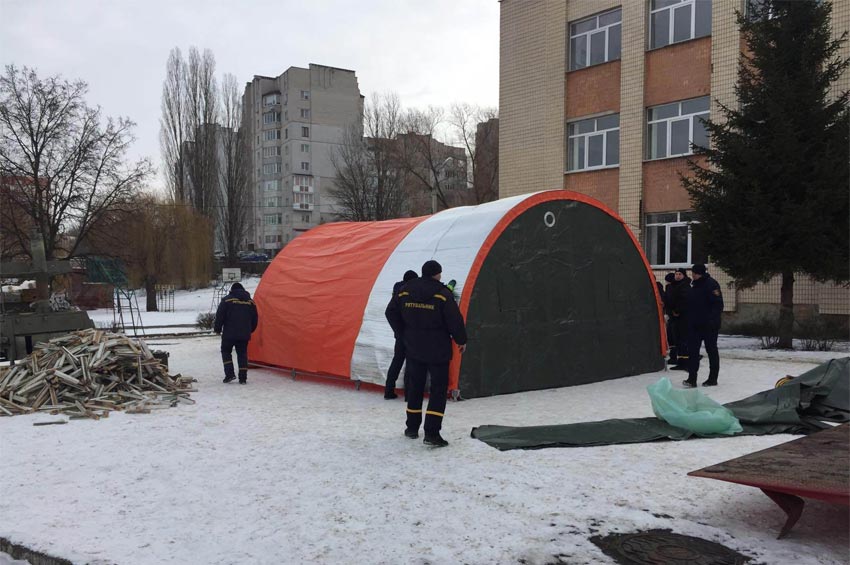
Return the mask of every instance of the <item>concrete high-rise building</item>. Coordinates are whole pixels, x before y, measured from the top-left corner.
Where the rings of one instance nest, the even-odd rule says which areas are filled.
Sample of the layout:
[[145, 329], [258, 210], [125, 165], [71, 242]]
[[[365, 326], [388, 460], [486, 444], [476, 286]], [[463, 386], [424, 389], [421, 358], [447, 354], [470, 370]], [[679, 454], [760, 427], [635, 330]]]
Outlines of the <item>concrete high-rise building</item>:
[[[735, 87], [741, 42], [735, 11], [746, 11], [747, 0], [502, 0], [500, 4], [500, 96], [499, 197], [559, 187], [591, 195], [619, 213], [643, 246], [657, 275], [707, 259], [689, 227], [694, 220], [692, 206], [678, 174], [687, 174], [691, 145], [709, 142], [702, 120], [709, 116], [719, 120], [718, 103], [736, 106]], [[850, 314], [850, 292], [845, 288], [816, 282], [801, 276], [795, 286], [795, 303], [822, 314]], [[765, 316], [779, 300], [779, 279], [750, 290], [725, 293], [726, 310]], [[832, 31], [836, 38], [850, 28], [850, 1], [833, 2]], [[850, 89], [850, 73], [844, 73], [833, 92]], [[730, 278], [716, 268], [712, 273], [723, 285]], [[843, 43], [841, 57], [850, 57], [850, 42]]]
[[254, 212], [250, 232], [254, 248], [273, 255], [300, 233], [322, 223], [336, 219], [333, 199], [328, 194], [336, 175], [330, 158], [343, 139], [345, 128], [362, 120], [363, 100], [354, 71], [313, 64], [309, 68], [291, 67], [277, 77], [255, 76], [246, 86], [243, 96], [243, 127], [248, 134], [252, 164], [251, 179]]

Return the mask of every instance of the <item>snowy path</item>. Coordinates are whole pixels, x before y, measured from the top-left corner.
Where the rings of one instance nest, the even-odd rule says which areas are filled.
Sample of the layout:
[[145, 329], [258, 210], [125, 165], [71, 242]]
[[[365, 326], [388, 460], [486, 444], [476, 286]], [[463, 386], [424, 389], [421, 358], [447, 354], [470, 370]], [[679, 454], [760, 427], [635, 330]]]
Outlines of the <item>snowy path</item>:
[[[592, 534], [664, 528], [717, 541], [766, 563], [846, 563], [848, 555], [848, 510], [811, 501], [789, 539], [774, 539], [784, 516], [758, 489], [685, 476], [689, 471], [793, 439], [788, 435], [589, 448], [500, 452], [468, 437], [471, 427], [484, 424], [533, 425], [652, 415], [645, 389], [660, 373], [583, 386], [449, 403], [443, 434], [452, 445], [435, 451], [402, 436], [404, 413], [402, 401], [386, 401], [377, 393], [291, 380], [269, 371], [251, 370], [248, 386], [221, 384], [216, 338], [195, 338], [152, 343], [171, 351], [171, 369], [198, 378], [197, 404], [141, 415], [114, 414], [102, 421], [72, 421], [63, 426], [33, 427], [32, 422], [56, 417], [41, 415], [0, 418], [1, 536], [35, 549], [82, 563], [388, 563], [550, 563], [558, 554], [565, 563], [612, 563], [588, 539]], [[788, 372], [799, 373], [814, 365], [723, 359], [721, 386], [710, 392], [722, 403], [765, 389]]]

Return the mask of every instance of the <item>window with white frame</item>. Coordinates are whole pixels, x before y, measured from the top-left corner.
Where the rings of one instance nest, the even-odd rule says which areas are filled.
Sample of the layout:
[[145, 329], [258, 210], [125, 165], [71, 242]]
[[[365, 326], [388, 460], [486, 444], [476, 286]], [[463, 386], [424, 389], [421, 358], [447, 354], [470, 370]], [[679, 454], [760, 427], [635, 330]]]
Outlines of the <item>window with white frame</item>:
[[263, 181], [262, 186], [264, 191], [268, 192], [280, 190], [280, 179], [271, 180]]
[[567, 171], [589, 170], [619, 165], [619, 114], [614, 114], [567, 123], [568, 141], [568, 154]]
[[280, 112], [270, 111], [272, 112], [267, 112], [263, 114], [263, 124], [269, 124], [279, 122], [281, 121], [281, 116]]
[[310, 98], [310, 91], [308, 90], [302, 90], [300, 91], [301, 99], [304, 100], [309, 100]]
[[308, 213], [303, 213], [305, 214], [301, 214], [301, 221], [304, 223], [310, 223], [311, 219], [311, 215]]
[[692, 154], [692, 145], [700, 147], [707, 147], [709, 142], [706, 122], [709, 117], [710, 98], [708, 96], [657, 106], [647, 110], [648, 158], [653, 159]]
[[314, 193], [299, 192], [293, 194], [293, 202], [296, 206], [300, 206], [301, 204], [308, 205], [314, 205]]
[[281, 133], [280, 129], [276, 129], [272, 130], [268, 130], [263, 133], [264, 139], [266, 141], [270, 141], [277, 140], [281, 139]]
[[263, 157], [272, 157], [281, 155], [281, 146], [274, 146], [272, 147], [263, 147], [262, 152]]
[[300, 114], [301, 118], [308, 119], [310, 118], [310, 111], [311, 110], [302, 108], [301, 110], [300, 108]]
[[648, 260], [653, 267], [668, 267], [689, 266], [695, 263], [705, 263], [707, 259], [701, 247], [692, 235], [691, 224], [696, 223], [693, 211], [646, 214], [645, 249]]
[[310, 149], [310, 148], [309, 144], [301, 144], [301, 152], [304, 153], [309, 153]]
[[309, 171], [310, 169], [310, 163], [308, 162], [301, 162], [301, 170], [304, 171]]
[[263, 101], [264, 99], [264, 105], [269, 106], [276, 105], [280, 103], [280, 95], [276, 93], [277, 94], [271, 94], [264, 96]]
[[307, 138], [309, 138], [310, 134], [309, 127], [304, 126], [303, 125], [301, 129], [302, 131], [302, 137]]
[[264, 175], [277, 174], [281, 172], [281, 162], [275, 163], [269, 163], [263, 164], [262, 171]]
[[621, 8], [613, 10], [575, 22], [569, 23], [569, 70], [575, 70], [619, 59], [621, 55]]
[[264, 225], [278, 225], [282, 223], [282, 214], [278, 213], [279, 214], [264, 214]]
[[299, 187], [305, 191], [312, 186], [312, 178], [308, 176], [298, 175], [294, 175], [294, 185]]
[[651, 0], [650, 9], [650, 48], [652, 49], [692, 39], [711, 35], [711, 24], [712, 0]]

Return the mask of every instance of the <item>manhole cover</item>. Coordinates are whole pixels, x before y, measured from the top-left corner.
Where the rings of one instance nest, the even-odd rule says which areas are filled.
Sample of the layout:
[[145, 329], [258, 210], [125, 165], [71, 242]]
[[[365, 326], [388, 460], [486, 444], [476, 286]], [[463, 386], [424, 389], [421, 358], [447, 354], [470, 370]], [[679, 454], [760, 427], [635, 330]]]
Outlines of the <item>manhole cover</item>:
[[620, 564], [627, 565], [738, 565], [746, 563], [750, 558], [717, 543], [694, 537], [678, 534], [665, 530], [652, 530], [627, 534], [613, 534], [606, 536], [595, 536], [589, 539], [606, 554]]

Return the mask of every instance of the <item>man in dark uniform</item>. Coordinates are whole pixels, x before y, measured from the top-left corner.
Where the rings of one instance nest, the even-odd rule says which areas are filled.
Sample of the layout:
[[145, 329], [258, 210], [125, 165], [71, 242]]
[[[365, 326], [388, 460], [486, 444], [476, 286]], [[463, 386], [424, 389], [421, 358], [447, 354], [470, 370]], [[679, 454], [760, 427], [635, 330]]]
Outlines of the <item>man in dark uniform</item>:
[[422, 277], [409, 281], [392, 299], [386, 310], [386, 316], [395, 333], [403, 336], [406, 353], [405, 381], [410, 388], [407, 394], [407, 415], [405, 437], [416, 439], [422, 419], [422, 407], [426, 376], [430, 374], [429, 400], [424, 423], [424, 444], [439, 447], [447, 446], [448, 442], [441, 437], [440, 431], [447, 399], [449, 362], [452, 356], [452, 339], [458, 344], [461, 354], [465, 351], [467, 339], [463, 318], [451, 292], [440, 281], [442, 269], [438, 262], [430, 259], [422, 266]]
[[688, 334], [689, 368], [689, 375], [687, 380], [683, 381], [683, 385], [687, 387], [696, 387], [700, 358], [700, 345], [704, 342], [709, 360], [710, 369], [708, 378], [701, 386], [717, 386], [719, 371], [719, 354], [717, 344], [718, 335], [721, 323], [721, 315], [724, 305], [720, 285], [713, 278], [708, 275], [704, 264], [696, 264], [692, 266], [693, 280], [692, 286], [687, 298]]
[[240, 283], [234, 283], [229, 294], [222, 300], [217, 310], [214, 326], [215, 334], [222, 334], [221, 345], [221, 351], [225, 374], [224, 383], [229, 383], [236, 378], [233, 368], [232, 355], [232, 349], [236, 349], [240, 384], [247, 384], [247, 346], [251, 336], [258, 323], [258, 316], [256, 307], [249, 294]]
[[[396, 382], [405, 359], [405, 353], [404, 340], [400, 334], [395, 333], [395, 338], [394, 355], [387, 374], [384, 397], [386, 399], [394, 399], [398, 397], [395, 391]], [[404, 273], [402, 281], [396, 282], [393, 288], [393, 297], [398, 294], [406, 283], [418, 277], [415, 271], [409, 270]], [[405, 381], [405, 394], [406, 396], [408, 387]]]

